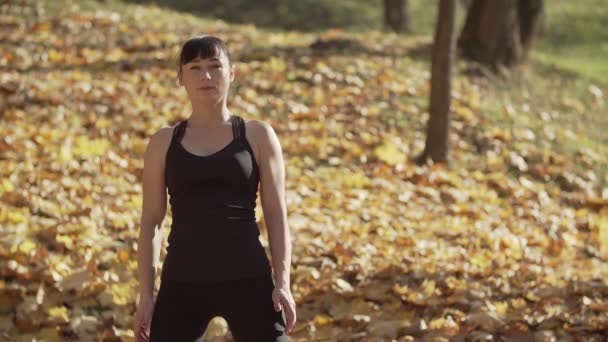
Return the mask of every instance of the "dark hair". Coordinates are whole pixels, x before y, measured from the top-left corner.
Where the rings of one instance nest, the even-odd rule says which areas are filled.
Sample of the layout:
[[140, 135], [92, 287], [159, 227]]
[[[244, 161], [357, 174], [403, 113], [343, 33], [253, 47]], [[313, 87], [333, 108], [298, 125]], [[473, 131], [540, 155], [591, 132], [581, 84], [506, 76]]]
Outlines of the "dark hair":
[[227, 46], [220, 38], [213, 36], [199, 36], [191, 38], [183, 44], [179, 57], [178, 74], [181, 73], [181, 66], [189, 62], [198, 57], [204, 59], [214, 57], [219, 57], [219, 56], [223, 50], [231, 66], [232, 63], [230, 54]]

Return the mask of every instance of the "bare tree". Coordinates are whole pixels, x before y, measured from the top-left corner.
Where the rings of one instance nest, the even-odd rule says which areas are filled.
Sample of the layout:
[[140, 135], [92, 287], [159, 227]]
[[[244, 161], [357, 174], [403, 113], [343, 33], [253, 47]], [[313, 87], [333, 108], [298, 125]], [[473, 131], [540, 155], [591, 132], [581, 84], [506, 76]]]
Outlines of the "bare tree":
[[469, 7], [464, 26], [458, 41], [458, 46], [461, 50], [463, 58], [475, 61], [494, 68], [500, 66], [511, 67], [524, 60], [532, 46], [541, 24], [544, 10], [544, 0], [473, 0]]
[[405, 32], [409, 31], [410, 27], [409, 22], [409, 9], [407, 0], [384, 0], [384, 13], [385, 27], [395, 32]]
[[451, 99], [451, 88], [452, 68], [455, 45], [456, 2], [452, 0], [440, 0], [434, 42], [432, 49], [431, 84], [431, 90], [429, 108], [429, 119], [427, 125], [427, 133], [424, 151], [414, 160], [419, 164], [424, 164], [429, 157], [435, 162], [440, 162], [448, 164], [449, 138], [449, 130]]

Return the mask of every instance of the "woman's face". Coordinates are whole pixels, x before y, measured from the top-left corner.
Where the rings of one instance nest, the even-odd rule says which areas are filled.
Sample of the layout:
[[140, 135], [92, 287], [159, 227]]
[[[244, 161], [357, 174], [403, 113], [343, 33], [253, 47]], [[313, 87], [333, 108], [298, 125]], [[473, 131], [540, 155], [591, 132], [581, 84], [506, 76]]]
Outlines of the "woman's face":
[[221, 101], [226, 98], [230, 84], [234, 79], [234, 66], [232, 66], [222, 50], [218, 56], [202, 59], [198, 57], [181, 66], [181, 73], [179, 77], [180, 84], [184, 86], [191, 100], [194, 101], [211, 102], [216, 103]]

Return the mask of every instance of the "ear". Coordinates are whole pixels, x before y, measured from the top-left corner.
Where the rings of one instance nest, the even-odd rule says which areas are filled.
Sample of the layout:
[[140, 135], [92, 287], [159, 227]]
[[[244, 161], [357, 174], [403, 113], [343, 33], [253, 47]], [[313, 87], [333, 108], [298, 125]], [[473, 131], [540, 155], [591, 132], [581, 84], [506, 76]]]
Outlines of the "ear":
[[235, 73], [235, 67], [233, 63], [230, 68], [230, 80], [231, 82], [234, 81]]

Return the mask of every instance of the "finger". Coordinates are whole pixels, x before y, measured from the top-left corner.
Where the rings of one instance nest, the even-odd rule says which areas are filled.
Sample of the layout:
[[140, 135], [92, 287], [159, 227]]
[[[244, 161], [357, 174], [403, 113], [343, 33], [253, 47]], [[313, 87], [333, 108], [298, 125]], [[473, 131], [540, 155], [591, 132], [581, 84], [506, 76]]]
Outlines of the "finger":
[[287, 320], [286, 324], [287, 324], [288, 331], [292, 331], [291, 330], [295, 324], [296, 315], [295, 310], [295, 308], [285, 299], [284, 307], [286, 307], [286, 312]]
[[145, 339], [148, 339], [149, 337], [149, 329], [143, 324], [141, 324], [138, 333], [138, 335], [141, 337]]
[[145, 326], [144, 325], [141, 329], [142, 333], [146, 335], [150, 334], [149, 333], [149, 328], [148, 328]]
[[143, 341], [145, 342], [149, 341], [149, 335], [148, 331], [144, 329], [145, 330], [141, 330], [139, 334], [139, 341]]
[[280, 294], [279, 294], [275, 291], [274, 290], [272, 297], [273, 302], [275, 310], [276, 311], [281, 311], [281, 301]]

